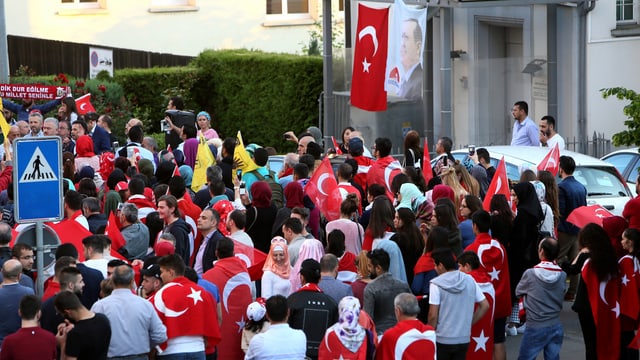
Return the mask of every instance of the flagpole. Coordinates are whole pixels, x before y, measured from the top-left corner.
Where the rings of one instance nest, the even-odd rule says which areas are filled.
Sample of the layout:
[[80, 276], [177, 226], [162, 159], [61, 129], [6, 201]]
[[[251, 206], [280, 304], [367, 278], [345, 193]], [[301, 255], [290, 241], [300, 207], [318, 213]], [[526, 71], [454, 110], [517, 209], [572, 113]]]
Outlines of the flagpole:
[[0, 53], [2, 53], [0, 60], [0, 83], [9, 83], [9, 64], [8, 47], [8, 43], [6, 27], [6, 17], [4, 0], [0, 0]]
[[325, 137], [334, 135], [335, 131], [334, 126], [334, 99], [332, 81], [333, 76], [332, 65], [332, 28], [331, 5], [331, 0], [323, 0], [323, 81], [324, 103], [324, 112], [323, 116], [324, 122], [324, 135]]

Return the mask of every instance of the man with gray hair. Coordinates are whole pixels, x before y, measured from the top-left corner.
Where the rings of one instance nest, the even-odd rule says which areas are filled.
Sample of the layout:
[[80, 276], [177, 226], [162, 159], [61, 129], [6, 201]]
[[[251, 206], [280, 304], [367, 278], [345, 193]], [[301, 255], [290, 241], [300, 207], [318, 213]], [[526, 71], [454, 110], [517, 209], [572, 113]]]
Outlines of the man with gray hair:
[[119, 218], [120, 224], [122, 225], [121, 230], [122, 235], [126, 241], [126, 244], [118, 251], [130, 260], [142, 258], [146, 254], [149, 244], [149, 231], [146, 225], [139, 221], [138, 216], [138, 209], [134, 204], [128, 203], [124, 203], [121, 210], [120, 209]]
[[59, 123], [57, 119], [52, 117], [47, 117], [44, 121], [42, 128], [43, 134], [45, 136], [53, 136], [58, 135], [58, 129]]
[[284, 189], [289, 183], [293, 181], [293, 170], [295, 165], [298, 164], [299, 159], [299, 155], [295, 153], [287, 153], [284, 158], [283, 162], [283, 166], [278, 175], [278, 181], [282, 187]]
[[[426, 359], [435, 359], [436, 334], [433, 327], [422, 323], [417, 317], [420, 310], [416, 296], [410, 293], [399, 293], [394, 299], [394, 309], [397, 320], [397, 324], [385, 332], [376, 350], [376, 360], [381, 359], [419, 358]], [[401, 337], [411, 339], [412, 346], [408, 347], [396, 346], [397, 342]], [[396, 353], [397, 348], [404, 349], [401, 353]]]
[[148, 150], [153, 154], [154, 162], [157, 166], [159, 160], [158, 159], [158, 152], [159, 150], [157, 142], [155, 138], [149, 136], [145, 136], [147, 137], [144, 137], [142, 143], [142, 147]]
[[125, 358], [129, 360], [139, 360], [148, 359], [147, 353], [155, 346], [167, 340], [166, 328], [160, 319], [151, 302], [137, 296], [131, 291], [134, 279], [134, 270], [128, 265], [121, 265], [116, 267], [111, 277], [114, 289], [111, 295], [100, 300], [92, 306], [91, 311], [105, 315], [109, 320], [112, 335], [109, 343], [108, 358]]
[[94, 234], [103, 233], [107, 223], [107, 219], [106, 215], [102, 213], [100, 207], [100, 203], [98, 199], [93, 197], [87, 197], [82, 200], [82, 214], [86, 217], [89, 227], [89, 231]]
[[29, 133], [24, 136], [26, 137], [42, 137], [43, 135], [42, 129], [43, 117], [42, 113], [38, 110], [33, 110], [29, 113], [28, 124], [30, 129]]
[[21, 321], [18, 310], [20, 301], [24, 295], [34, 295], [33, 289], [25, 287], [19, 284], [19, 279], [22, 273], [22, 265], [17, 259], [8, 259], [2, 266], [2, 270], [3, 280], [0, 289], [0, 304], [2, 304], [3, 315], [0, 319], [0, 346], [5, 337], [17, 331], [21, 326]]

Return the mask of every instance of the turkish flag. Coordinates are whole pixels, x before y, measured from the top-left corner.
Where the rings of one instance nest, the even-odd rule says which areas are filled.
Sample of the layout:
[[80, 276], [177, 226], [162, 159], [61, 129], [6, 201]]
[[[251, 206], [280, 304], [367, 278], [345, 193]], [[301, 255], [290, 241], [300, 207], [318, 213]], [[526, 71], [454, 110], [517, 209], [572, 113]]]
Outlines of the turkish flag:
[[614, 360], [619, 358], [620, 345], [620, 323], [619, 282], [620, 280], [616, 278], [600, 281], [588, 258], [585, 263], [582, 269], [582, 277], [586, 286], [592, 313], [596, 328], [596, 357], [600, 360]]
[[387, 58], [389, 8], [375, 9], [358, 3], [358, 21], [356, 34], [351, 93], [351, 104], [364, 110], [371, 111], [384, 111], [387, 107], [387, 93], [384, 88], [385, 75]]
[[503, 156], [490, 184], [483, 202], [483, 207], [486, 211], [490, 212], [490, 204], [492, 197], [496, 194], [503, 194], [506, 198], [508, 202], [511, 194], [509, 187], [509, 181], [507, 175], [505, 161]]
[[305, 187], [304, 192], [318, 206], [321, 213], [330, 221], [340, 218], [340, 207], [342, 199], [340, 193], [337, 182], [333, 173], [333, 169], [329, 159], [325, 158], [320, 165], [315, 171]]
[[337, 143], [334, 137], [335, 136], [331, 136], [331, 138], [335, 151], [337, 155], [341, 155], [343, 154], [341, 148], [340, 150], [340, 146]]
[[[154, 306], [161, 320], [166, 327], [168, 340], [183, 336], [204, 336], [207, 354], [214, 353], [216, 344], [220, 343], [221, 336], [216, 309], [217, 305], [215, 299], [204, 289], [184, 277], [179, 277], [166, 284], [149, 299]], [[159, 347], [166, 350], [166, 342]]]
[[419, 320], [405, 320], [399, 322], [393, 327], [387, 330], [378, 345], [375, 355], [375, 360], [402, 359], [435, 359], [436, 355], [436, 339], [435, 330], [431, 326], [424, 324]]
[[640, 303], [638, 297], [640, 290], [639, 286], [640, 280], [640, 262], [633, 255], [625, 255], [619, 260], [618, 264], [620, 271], [620, 313], [633, 320], [637, 320], [640, 313]]
[[472, 251], [476, 253], [480, 261], [481, 268], [488, 275], [495, 290], [495, 318], [499, 319], [508, 316], [511, 312], [512, 305], [511, 300], [511, 294], [510, 275], [506, 250], [502, 244], [487, 233], [479, 233], [471, 244], [465, 248], [465, 251]]
[[596, 204], [597, 205], [582, 206], [575, 209], [568, 215], [567, 221], [571, 223], [580, 228], [581, 228], [590, 223], [595, 223], [602, 226], [604, 218], [615, 216], [605, 208], [601, 206]]
[[431, 162], [427, 138], [425, 136], [424, 144], [422, 164], [422, 171], [425, 181], [428, 185], [429, 181], [433, 178], [433, 171], [431, 166]]
[[471, 340], [468, 349], [466, 359], [473, 359], [492, 360], [493, 356], [494, 340], [493, 336], [494, 332], [495, 296], [495, 291], [488, 275], [483, 270], [477, 269], [468, 273], [473, 277], [489, 303], [489, 309], [482, 318], [472, 325], [471, 332]]
[[259, 250], [252, 247], [246, 245], [238, 241], [233, 240], [234, 244], [234, 248], [235, 256], [239, 258], [245, 262], [248, 272], [252, 281], [254, 281], [262, 278], [263, 273], [262, 269], [267, 258], [267, 254]]
[[244, 327], [247, 306], [252, 302], [252, 298], [250, 286], [251, 281], [244, 261], [237, 257], [228, 257], [216, 261], [213, 268], [204, 273], [203, 278], [215, 284], [220, 291], [222, 307], [222, 323], [221, 330], [225, 337], [225, 341], [218, 346], [218, 359], [240, 360], [244, 358], [244, 354], [241, 348], [241, 341], [242, 331]]
[[83, 238], [94, 235], [82, 225], [76, 221], [71, 219], [67, 219], [57, 223], [50, 223], [48, 224], [56, 233], [59, 236], [61, 243], [71, 243], [78, 251], [80, 262], [84, 261], [84, 250], [82, 242]]
[[543, 160], [538, 164], [537, 169], [539, 171], [545, 170], [550, 172], [554, 176], [556, 176], [559, 170], [559, 160], [560, 154], [559, 156], [560, 151], [557, 142], [550, 150]]
[[367, 175], [367, 185], [369, 186], [375, 183], [386, 186], [386, 194], [390, 201], [394, 201], [394, 195], [391, 191], [391, 184], [395, 176], [401, 173], [402, 169], [401, 163], [391, 156], [386, 156], [375, 161], [372, 164]]
[[117, 220], [113, 212], [110, 212], [107, 224], [105, 228], [105, 234], [110, 238], [112, 243], [111, 248], [111, 252], [117, 252], [122, 246], [126, 245], [126, 241], [123, 236], [119, 229]]
[[323, 340], [320, 344], [318, 351], [318, 360], [328, 360], [339, 359], [343, 360], [360, 359], [366, 359], [367, 351], [367, 337], [365, 336], [360, 344], [358, 349], [354, 352], [353, 352], [343, 344], [336, 333], [344, 331], [336, 324], [328, 329]]
[[91, 93], [88, 93], [76, 99], [75, 98], [76, 105], [78, 112], [79, 115], [83, 115], [90, 112], [95, 112], [95, 108], [93, 106], [90, 101], [91, 97]]

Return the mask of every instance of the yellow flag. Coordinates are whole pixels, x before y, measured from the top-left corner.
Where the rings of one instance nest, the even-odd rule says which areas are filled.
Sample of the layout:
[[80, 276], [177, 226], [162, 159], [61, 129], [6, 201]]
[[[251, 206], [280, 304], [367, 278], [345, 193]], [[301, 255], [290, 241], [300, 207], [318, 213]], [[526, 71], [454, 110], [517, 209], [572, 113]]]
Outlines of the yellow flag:
[[192, 180], [191, 188], [194, 192], [198, 192], [203, 185], [207, 183], [206, 173], [206, 169], [211, 165], [215, 164], [215, 159], [206, 141], [205, 137], [201, 134], [198, 147]]
[[0, 98], [0, 130], [1, 130], [4, 137], [6, 139], [9, 133], [10, 129], [10, 127], [5, 118], [4, 115], [2, 102], [1, 101], [2, 99]]
[[236, 146], [234, 152], [234, 160], [237, 164], [239, 169], [241, 170], [243, 174], [257, 169], [258, 167], [251, 158], [245, 149], [242, 139], [241, 133], [242, 132], [238, 131], [237, 136], [237, 141]]

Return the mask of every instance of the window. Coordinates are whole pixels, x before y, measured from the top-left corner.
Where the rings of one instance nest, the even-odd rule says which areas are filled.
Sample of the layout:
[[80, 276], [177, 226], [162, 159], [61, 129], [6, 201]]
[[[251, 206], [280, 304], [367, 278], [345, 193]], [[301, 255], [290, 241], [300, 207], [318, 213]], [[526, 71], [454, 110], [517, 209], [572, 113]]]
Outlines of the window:
[[199, 8], [196, 5], [196, 0], [151, 0], [150, 5], [149, 12], [175, 12], [194, 11], [198, 11]]
[[314, 17], [317, 17], [317, 0], [266, 0], [266, 16], [262, 26], [279, 26], [302, 25], [309, 25], [315, 23]]
[[309, 15], [309, 5], [308, 0], [267, 0], [267, 15], [293, 15], [302, 14]]
[[60, 4], [58, 8], [58, 15], [71, 15], [94, 14], [99, 14], [106, 13], [106, 0], [60, 0]]
[[95, 8], [100, 8], [100, 4], [98, 0], [61, 0], [62, 5], [63, 7], [74, 8], [88, 8], [86, 9]]
[[617, 22], [624, 23], [632, 23], [636, 21], [635, 7], [634, 0], [616, 0], [616, 18]]

